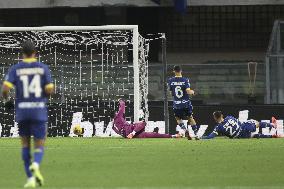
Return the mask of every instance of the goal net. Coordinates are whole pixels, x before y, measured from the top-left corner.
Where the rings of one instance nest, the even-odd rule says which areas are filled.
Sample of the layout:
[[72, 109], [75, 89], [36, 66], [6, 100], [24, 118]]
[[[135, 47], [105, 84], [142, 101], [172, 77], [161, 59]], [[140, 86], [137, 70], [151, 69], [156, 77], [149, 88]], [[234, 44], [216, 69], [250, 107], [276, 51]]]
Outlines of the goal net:
[[[22, 42], [29, 39], [35, 42], [38, 52], [38, 59], [49, 66], [54, 80], [56, 90], [56, 94], [51, 97], [49, 101], [49, 136], [68, 136], [71, 124], [73, 112], [83, 112], [84, 120], [88, 120], [92, 123], [97, 122], [105, 122], [106, 126], [112, 119], [114, 114], [117, 109], [117, 100], [123, 98], [127, 103], [126, 119], [130, 121], [138, 121], [141, 116], [147, 120], [148, 118], [148, 107], [147, 103], [148, 87], [148, 61], [149, 41], [142, 37], [138, 32], [138, 26], [90, 26], [86, 27], [82, 26], [37, 27], [15, 28], [0, 28], [0, 60], [2, 79], [10, 66], [16, 63], [21, 59], [20, 48]], [[6, 110], [2, 103], [0, 110], [0, 122], [3, 128], [13, 126], [14, 114], [13, 110]]]

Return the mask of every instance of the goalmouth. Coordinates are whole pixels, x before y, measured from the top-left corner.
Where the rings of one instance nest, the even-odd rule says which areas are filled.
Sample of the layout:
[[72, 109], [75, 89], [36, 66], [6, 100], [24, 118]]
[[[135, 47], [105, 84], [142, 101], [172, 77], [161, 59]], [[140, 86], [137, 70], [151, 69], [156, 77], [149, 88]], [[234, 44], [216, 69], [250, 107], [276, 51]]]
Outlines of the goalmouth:
[[[139, 34], [137, 25], [106, 25], [104, 26], [54, 26], [32, 27], [0, 27], [0, 59], [2, 68], [1, 71], [2, 77], [7, 71], [8, 67], [16, 63], [21, 59], [20, 48], [21, 43], [26, 40], [31, 40], [35, 42], [38, 50], [38, 60], [49, 65], [53, 76], [56, 89], [56, 95], [50, 99], [50, 103], [55, 105], [56, 113], [50, 112], [50, 117], [55, 120], [50, 127], [55, 127], [59, 124], [65, 124], [70, 125], [70, 121], [71, 113], [81, 111], [90, 117], [94, 116], [94, 121], [110, 121], [116, 108], [116, 103], [119, 98], [124, 98], [129, 105], [127, 115], [129, 121], [137, 122], [141, 116], [147, 121], [149, 115], [148, 106], [148, 61], [149, 41], [144, 38]], [[0, 112], [2, 116], [1, 123], [11, 117], [13, 112], [8, 115], [3, 114], [8, 111], [4, 108], [0, 108]], [[63, 135], [66, 135], [65, 131], [57, 131]]]

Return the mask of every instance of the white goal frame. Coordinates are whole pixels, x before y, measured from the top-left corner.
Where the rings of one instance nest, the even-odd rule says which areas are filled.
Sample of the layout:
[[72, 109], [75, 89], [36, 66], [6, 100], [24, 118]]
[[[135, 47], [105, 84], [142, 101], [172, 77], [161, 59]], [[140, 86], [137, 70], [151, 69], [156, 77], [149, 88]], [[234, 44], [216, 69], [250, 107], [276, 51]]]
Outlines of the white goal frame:
[[106, 30], [112, 31], [119, 30], [127, 30], [132, 31], [133, 37], [133, 60], [134, 80], [134, 122], [138, 122], [139, 120], [140, 114], [139, 116], [140, 108], [140, 97], [139, 82], [140, 84], [139, 77], [139, 49], [138, 51], [139, 45], [139, 36], [138, 25], [104, 25], [102, 26], [53, 26], [31, 27], [0, 27], [0, 32], [13, 32], [34, 31], [84, 31], [101, 30], [99, 31]]

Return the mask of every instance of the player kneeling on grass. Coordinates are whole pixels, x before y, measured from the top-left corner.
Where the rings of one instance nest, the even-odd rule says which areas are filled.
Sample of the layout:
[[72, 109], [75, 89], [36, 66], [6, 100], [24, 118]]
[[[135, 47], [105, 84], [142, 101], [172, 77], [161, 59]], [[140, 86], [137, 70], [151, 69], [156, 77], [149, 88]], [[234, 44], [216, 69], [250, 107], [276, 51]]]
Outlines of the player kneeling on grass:
[[264, 135], [261, 133], [254, 134], [252, 133], [256, 132], [256, 128], [260, 128], [260, 129], [268, 127], [270, 130], [277, 127], [276, 124], [276, 120], [273, 116], [272, 119], [272, 124], [264, 122], [260, 122], [253, 120], [249, 120], [245, 122], [241, 123], [236, 118], [232, 116], [228, 116], [224, 118], [223, 113], [220, 111], [215, 111], [213, 114], [214, 119], [217, 123], [217, 125], [214, 129], [212, 133], [207, 136], [204, 136], [199, 139], [211, 139], [219, 135], [224, 135], [230, 138], [281, 138], [282, 136], [276, 134], [274, 135]]
[[[23, 60], [11, 67], [3, 82], [2, 93], [3, 97], [7, 99], [9, 94], [10, 89], [14, 87], [16, 92], [15, 104], [16, 120], [19, 126], [19, 135], [21, 136], [22, 150], [22, 156], [26, 173], [28, 180], [24, 187], [27, 188], [36, 188], [36, 181], [41, 187], [44, 181], [39, 169], [40, 164], [42, 160], [44, 152], [44, 145], [47, 132], [46, 122], [48, 117], [46, 104], [47, 100], [47, 96], [54, 92], [54, 87], [51, 80], [51, 75], [47, 65], [37, 61], [35, 45], [30, 41], [24, 42], [22, 47], [23, 55]], [[35, 145], [33, 161], [32, 163], [31, 148], [31, 136], [34, 136], [34, 147]]]
[[124, 117], [125, 111], [125, 103], [123, 100], [119, 100], [119, 110], [116, 114], [113, 121], [114, 124], [112, 128], [115, 132], [125, 138], [131, 139], [134, 138], [179, 138], [182, 136], [178, 134], [174, 135], [166, 134], [161, 134], [154, 132], [145, 132], [146, 122], [140, 122], [132, 124], [128, 123], [125, 119]]

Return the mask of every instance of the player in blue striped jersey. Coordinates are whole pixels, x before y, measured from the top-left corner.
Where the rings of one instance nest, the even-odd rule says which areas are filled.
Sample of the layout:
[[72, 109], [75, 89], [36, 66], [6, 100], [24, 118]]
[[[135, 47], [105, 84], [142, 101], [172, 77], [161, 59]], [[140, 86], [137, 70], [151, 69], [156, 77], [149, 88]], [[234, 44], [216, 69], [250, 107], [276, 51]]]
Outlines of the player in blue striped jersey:
[[254, 134], [255, 131], [256, 133], [256, 128], [264, 128], [268, 127], [270, 129], [275, 128], [276, 130], [276, 120], [273, 116], [272, 120], [272, 124], [270, 123], [263, 122], [259, 122], [255, 120], [249, 120], [245, 122], [242, 123], [232, 116], [228, 116], [224, 118], [223, 113], [220, 111], [215, 111], [213, 114], [214, 119], [217, 123], [217, 125], [214, 129], [212, 133], [207, 136], [204, 136], [200, 138], [203, 139], [211, 139], [219, 135], [226, 136], [230, 138], [278, 138], [283, 136], [277, 135], [263, 135], [262, 133], [258, 133]]
[[[44, 151], [44, 145], [47, 132], [47, 124], [46, 124], [48, 117], [46, 104], [48, 95], [52, 94], [54, 90], [54, 86], [52, 83], [51, 75], [47, 65], [46, 65], [36, 60], [36, 48], [32, 41], [25, 41], [22, 46], [23, 60], [16, 64], [10, 67], [2, 87], [2, 94], [4, 98], [8, 98], [10, 89], [15, 88], [16, 95], [15, 96], [15, 104], [16, 122], [18, 122], [19, 128], [19, 135], [21, 136], [22, 150], [22, 156], [26, 173], [28, 180], [24, 187], [28, 188], [32, 188], [36, 187], [36, 183], [43, 185], [44, 180], [40, 172], [39, 167], [43, 157]], [[31, 156], [31, 136], [34, 136], [34, 146], [35, 146], [33, 158], [33, 163]]]
[[195, 138], [195, 136], [189, 136], [187, 129], [187, 128], [183, 122], [183, 120], [188, 120], [188, 125], [191, 125], [192, 129], [196, 135], [197, 131], [198, 133], [199, 126], [196, 125], [196, 122], [193, 117], [193, 107], [191, 103], [190, 96], [195, 94], [193, 89], [192, 91], [190, 86], [189, 79], [185, 77], [182, 76], [182, 70], [180, 66], [174, 66], [173, 73], [174, 71], [175, 76], [169, 79], [168, 82], [169, 90], [171, 91], [173, 98], [173, 109], [177, 123], [183, 130], [187, 132], [188, 136], [188, 139]]

